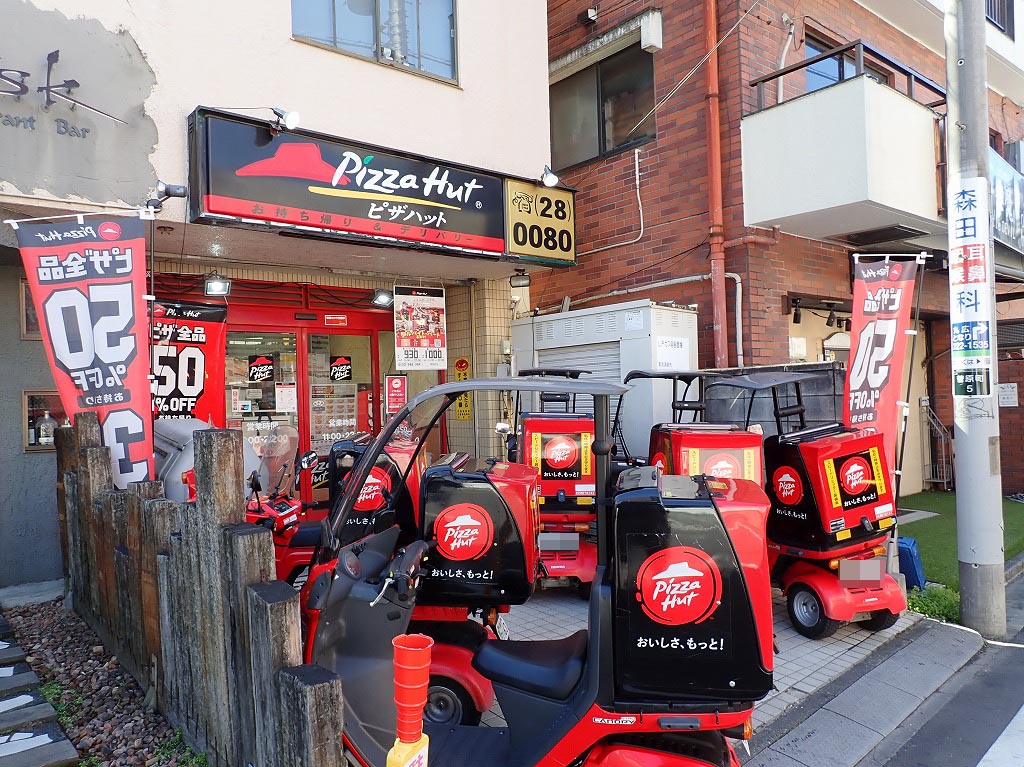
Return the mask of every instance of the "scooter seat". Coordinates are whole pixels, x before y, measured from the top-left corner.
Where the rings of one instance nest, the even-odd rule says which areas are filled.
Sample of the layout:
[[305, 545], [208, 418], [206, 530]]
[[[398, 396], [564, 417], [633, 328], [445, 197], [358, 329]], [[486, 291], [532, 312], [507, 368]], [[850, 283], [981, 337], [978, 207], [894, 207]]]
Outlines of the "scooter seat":
[[311, 548], [316, 546], [320, 543], [322, 527], [320, 521], [308, 521], [300, 523], [295, 533], [289, 541], [289, 548]]
[[472, 665], [479, 673], [493, 682], [551, 699], [567, 700], [581, 678], [584, 669], [588, 639], [588, 631], [584, 629], [564, 638], [555, 640], [517, 641], [487, 641], [482, 643], [474, 655]]

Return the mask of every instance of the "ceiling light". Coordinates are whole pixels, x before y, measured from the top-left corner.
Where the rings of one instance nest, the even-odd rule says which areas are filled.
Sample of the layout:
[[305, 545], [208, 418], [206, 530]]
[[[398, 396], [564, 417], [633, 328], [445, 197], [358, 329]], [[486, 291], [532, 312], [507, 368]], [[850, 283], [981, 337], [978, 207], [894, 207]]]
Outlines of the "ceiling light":
[[231, 281], [221, 276], [215, 271], [206, 276], [204, 283], [204, 295], [210, 297], [223, 297], [230, 294], [231, 286]]
[[294, 130], [299, 126], [300, 120], [300, 114], [295, 111], [289, 111], [273, 106], [272, 111], [278, 117], [277, 126], [279, 130]]
[[386, 308], [392, 305], [394, 301], [394, 295], [391, 291], [384, 289], [376, 289], [372, 297], [371, 302], [373, 305], [381, 308]]
[[548, 165], [545, 165], [541, 178], [541, 183], [547, 187], [553, 187], [559, 184], [559, 178]]
[[525, 288], [531, 286], [531, 279], [524, 269], [517, 269], [516, 274], [509, 279], [510, 287], [515, 288]]

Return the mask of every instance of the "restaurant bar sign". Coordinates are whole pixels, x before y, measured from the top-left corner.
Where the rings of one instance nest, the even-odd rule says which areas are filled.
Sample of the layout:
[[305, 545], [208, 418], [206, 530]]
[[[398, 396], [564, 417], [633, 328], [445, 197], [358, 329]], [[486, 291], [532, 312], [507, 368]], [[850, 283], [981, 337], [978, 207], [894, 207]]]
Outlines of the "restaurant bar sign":
[[467, 251], [474, 255], [496, 256], [505, 252], [504, 179], [491, 174], [315, 134], [274, 131], [269, 122], [231, 116], [199, 109], [190, 118], [192, 165], [190, 212], [192, 220], [209, 222], [266, 223], [305, 228], [365, 238], [386, 238], [433, 249]]

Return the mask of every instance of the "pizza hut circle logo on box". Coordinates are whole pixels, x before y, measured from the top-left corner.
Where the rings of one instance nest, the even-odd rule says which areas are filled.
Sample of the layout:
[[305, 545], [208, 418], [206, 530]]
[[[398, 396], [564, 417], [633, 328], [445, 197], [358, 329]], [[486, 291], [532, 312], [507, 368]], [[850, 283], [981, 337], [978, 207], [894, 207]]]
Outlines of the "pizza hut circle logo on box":
[[544, 449], [544, 461], [553, 469], [559, 470], [571, 467], [577, 462], [579, 455], [579, 447], [575, 440], [564, 436], [558, 436], [549, 440]]
[[657, 467], [658, 471], [664, 473], [668, 464], [665, 454], [661, 452], [656, 452], [650, 459], [650, 465]]
[[112, 241], [120, 239], [122, 232], [120, 225], [115, 222], [103, 222], [97, 229], [99, 235], [103, 240]]
[[434, 524], [434, 535], [437, 540], [439, 553], [451, 561], [466, 561], [480, 558], [488, 551], [493, 542], [494, 533], [493, 524], [489, 515], [481, 506], [469, 503], [459, 503], [448, 508], [437, 517]]
[[781, 466], [773, 474], [772, 481], [775, 493], [779, 500], [786, 505], [796, 505], [802, 500], [803, 494], [802, 482], [797, 471], [793, 468], [788, 466]]
[[724, 478], [736, 478], [741, 476], [741, 467], [739, 462], [733, 455], [726, 453], [717, 453], [708, 458], [704, 465], [704, 474]]
[[384, 507], [385, 503], [384, 491], [391, 491], [391, 479], [386, 470], [378, 466], [373, 466], [370, 471], [353, 507], [355, 511], [366, 512], [376, 511]]
[[867, 490], [873, 479], [870, 467], [867, 461], [860, 456], [854, 456], [845, 461], [841, 467], [839, 476], [843, 487], [849, 495], [859, 495]]
[[722, 589], [722, 576], [714, 560], [705, 551], [687, 546], [680, 546], [662, 550], [648, 557], [639, 568], [636, 581], [637, 592], [636, 597], [646, 615], [656, 622], [665, 625], [697, 624], [709, 618], [721, 603]]

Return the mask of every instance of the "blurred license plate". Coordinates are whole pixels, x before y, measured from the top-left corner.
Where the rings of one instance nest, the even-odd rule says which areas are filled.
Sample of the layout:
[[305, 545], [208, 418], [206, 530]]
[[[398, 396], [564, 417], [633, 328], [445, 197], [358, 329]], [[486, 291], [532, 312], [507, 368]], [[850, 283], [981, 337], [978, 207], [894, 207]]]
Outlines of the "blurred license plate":
[[495, 633], [500, 640], [509, 640], [509, 630], [503, 616], [498, 615], [496, 619], [494, 627]]
[[538, 547], [543, 551], [575, 551], [579, 549], [579, 534], [575, 533], [553, 532], [538, 533]]
[[880, 557], [875, 559], [851, 560], [841, 560], [839, 564], [839, 574], [842, 585], [855, 587], [876, 586], [881, 582], [883, 561]]

